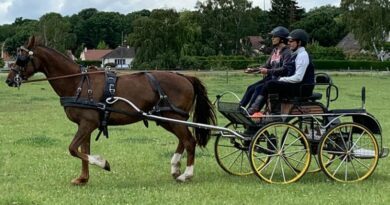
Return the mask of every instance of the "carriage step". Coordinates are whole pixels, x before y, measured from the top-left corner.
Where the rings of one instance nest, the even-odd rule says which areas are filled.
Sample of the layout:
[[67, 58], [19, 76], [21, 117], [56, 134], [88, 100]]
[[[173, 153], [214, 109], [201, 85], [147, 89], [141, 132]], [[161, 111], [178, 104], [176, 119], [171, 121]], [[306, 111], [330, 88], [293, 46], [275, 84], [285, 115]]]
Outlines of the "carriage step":
[[359, 158], [371, 158], [375, 157], [375, 151], [373, 150], [366, 149], [360, 148], [358, 149], [354, 149], [353, 152], [353, 156]]
[[[360, 148], [358, 149], [353, 150], [353, 155], [358, 158], [371, 158], [375, 157], [375, 151], [373, 150], [371, 150]], [[382, 148], [382, 149], [379, 156], [381, 158], [387, 157], [389, 153], [389, 149], [387, 148]]]
[[388, 156], [389, 154], [389, 148], [382, 148], [382, 149], [381, 153], [380, 158], [384, 158]]

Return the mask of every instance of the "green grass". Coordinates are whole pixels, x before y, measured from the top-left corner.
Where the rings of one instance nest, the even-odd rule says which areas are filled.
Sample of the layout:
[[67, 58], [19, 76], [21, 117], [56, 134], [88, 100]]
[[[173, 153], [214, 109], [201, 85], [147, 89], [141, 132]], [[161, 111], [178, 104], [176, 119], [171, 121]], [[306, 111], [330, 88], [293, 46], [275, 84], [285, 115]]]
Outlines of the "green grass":
[[[9, 88], [3, 83], [6, 75], [0, 74], [0, 204], [389, 204], [390, 196], [385, 190], [390, 190], [390, 164], [387, 158], [381, 159], [373, 175], [363, 182], [348, 184], [337, 183], [329, 180], [323, 173], [307, 174], [298, 182], [287, 185], [276, 185], [264, 183], [254, 176], [244, 177], [236, 177], [226, 174], [217, 164], [214, 158], [213, 147], [214, 139], [210, 140], [206, 149], [197, 149], [195, 172], [194, 180], [184, 184], [175, 182], [170, 175], [170, 159], [176, 147], [177, 139], [151, 121], [150, 128], [145, 128], [142, 123], [119, 127], [110, 127], [110, 139], [101, 138], [98, 142], [92, 142], [92, 154], [101, 154], [111, 163], [112, 172], [107, 172], [95, 166], [91, 166], [90, 171], [91, 178], [87, 186], [82, 187], [72, 186], [69, 181], [80, 174], [80, 160], [72, 157], [67, 151], [77, 127], [67, 119], [56, 95], [47, 82], [43, 82], [23, 85], [20, 90]], [[340, 90], [340, 97], [330, 108], [360, 108], [360, 90], [363, 85], [367, 87], [367, 110], [379, 120], [382, 126], [385, 147], [390, 147], [390, 107], [388, 90], [390, 86], [390, 75], [341, 75], [333, 73], [333, 80]], [[192, 73], [204, 81], [209, 91], [210, 98], [214, 100], [216, 94], [228, 90], [238, 93], [240, 98], [247, 85], [261, 77], [233, 73], [229, 75], [228, 84], [225, 73]], [[226, 120], [219, 116], [219, 126], [226, 125]]]

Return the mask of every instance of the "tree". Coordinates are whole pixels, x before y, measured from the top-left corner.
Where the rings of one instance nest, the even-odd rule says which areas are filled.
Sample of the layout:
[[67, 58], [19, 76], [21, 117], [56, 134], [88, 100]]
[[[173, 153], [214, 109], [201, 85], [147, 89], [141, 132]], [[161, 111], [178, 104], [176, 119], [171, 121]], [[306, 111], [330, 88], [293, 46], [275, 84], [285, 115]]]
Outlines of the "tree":
[[98, 45], [97, 44], [97, 49], [108, 49], [109, 47], [108, 46], [104, 41], [100, 41]]
[[330, 6], [323, 6], [318, 8], [313, 9], [306, 13], [301, 20], [291, 25], [292, 29], [297, 28], [301, 28], [307, 31], [312, 41], [316, 41], [322, 46], [335, 46], [347, 33], [345, 22], [341, 21], [341, 9], [336, 7]]
[[31, 20], [27, 19], [17, 18], [13, 24], [10, 26], [12, 26], [10, 36], [6, 37], [4, 41], [4, 50], [10, 54], [11, 55], [16, 55], [16, 48], [19, 47], [25, 43], [31, 35], [35, 35], [37, 34], [38, 26], [38, 21], [35, 20]]
[[49, 13], [40, 17], [39, 24], [39, 33], [43, 40], [45, 45], [56, 49], [64, 53], [67, 49], [72, 48], [76, 41], [75, 36], [71, 33], [71, 26], [68, 20], [64, 18], [58, 13]]
[[179, 22], [179, 14], [174, 10], [170, 9], [168, 10], [156, 9], [151, 12], [150, 16], [143, 16], [133, 21], [134, 32], [130, 34], [128, 40], [130, 44], [136, 48], [136, 56], [134, 62], [135, 65], [145, 64], [146, 62], [150, 67], [169, 68], [175, 68], [178, 62], [181, 48], [180, 39], [180, 32], [181, 30]]
[[296, 0], [271, 0], [271, 8], [270, 13], [271, 23], [272, 27], [280, 26], [284, 26], [288, 28], [290, 27], [290, 25], [297, 21], [299, 21], [305, 12], [305, 10], [297, 6], [297, 4]]
[[[202, 17], [200, 23], [202, 30], [202, 43], [205, 44], [204, 50], [210, 52], [211, 50], [215, 54], [223, 54], [227, 55], [237, 53], [240, 43], [240, 39], [255, 32], [256, 32], [256, 24], [253, 19], [253, 15], [249, 11], [253, 8], [250, 2], [246, 0], [207, 0], [202, 2], [198, 1], [196, 7], [201, 15]], [[202, 53], [206, 55], [209, 53]]]
[[346, 23], [348, 27], [352, 32], [358, 40], [360, 44], [364, 47], [369, 48], [373, 48], [378, 55], [377, 45], [383, 46], [387, 37], [388, 37], [390, 30], [390, 2], [387, 0], [341, 0], [341, 7], [344, 12], [343, 19]]
[[201, 25], [199, 24], [201, 16], [200, 17], [199, 12], [193, 11], [183, 11], [184, 12], [181, 12], [178, 21], [179, 19], [179, 28], [181, 29], [178, 33], [179, 42], [181, 46], [180, 51], [180, 56], [195, 55], [200, 55], [199, 50], [201, 49], [201, 45], [200, 43], [202, 36], [202, 32]]

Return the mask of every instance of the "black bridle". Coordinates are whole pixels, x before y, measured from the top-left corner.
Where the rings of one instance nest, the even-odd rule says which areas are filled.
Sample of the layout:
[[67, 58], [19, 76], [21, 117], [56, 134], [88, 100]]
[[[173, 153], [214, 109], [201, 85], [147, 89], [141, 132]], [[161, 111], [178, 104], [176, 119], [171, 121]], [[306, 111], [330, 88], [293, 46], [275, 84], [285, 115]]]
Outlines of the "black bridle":
[[[26, 70], [26, 66], [27, 66], [29, 62], [31, 62], [35, 71], [36, 67], [35, 64], [33, 60], [33, 51], [28, 49], [23, 46], [21, 46], [18, 50], [18, 52], [15, 64], [16, 66], [15, 65], [12, 69], [11, 67], [11, 71], [15, 73], [15, 77], [13, 79], [13, 83], [19, 88], [22, 83], [22, 81], [26, 81], [28, 77], [24, 76], [23, 77], [23, 72], [27, 71]], [[27, 55], [23, 55], [22, 52], [23, 51], [24, 51], [28, 54]]]

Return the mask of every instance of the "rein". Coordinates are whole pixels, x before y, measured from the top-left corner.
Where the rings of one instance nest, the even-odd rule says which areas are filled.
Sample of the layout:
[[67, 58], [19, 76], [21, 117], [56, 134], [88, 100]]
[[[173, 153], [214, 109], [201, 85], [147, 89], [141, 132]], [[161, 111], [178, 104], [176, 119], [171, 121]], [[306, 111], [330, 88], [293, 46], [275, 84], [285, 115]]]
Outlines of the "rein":
[[26, 80], [22, 82], [24, 83], [38, 82], [43, 81], [49, 81], [53, 80], [69, 78], [79, 76], [93, 74], [105, 73], [105, 71], [94, 71], [92, 72], [84, 72], [73, 74], [61, 76], [46, 78], [36, 79], [30, 80]]

